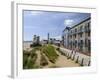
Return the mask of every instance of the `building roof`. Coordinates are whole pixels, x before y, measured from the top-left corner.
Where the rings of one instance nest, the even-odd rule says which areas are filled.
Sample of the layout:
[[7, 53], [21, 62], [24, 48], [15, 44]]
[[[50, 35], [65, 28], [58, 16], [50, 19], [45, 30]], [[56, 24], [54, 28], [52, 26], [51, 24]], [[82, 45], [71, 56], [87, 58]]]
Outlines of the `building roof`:
[[91, 19], [91, 17], [90, 17], [86, 19], [77, 24], [70, 28], [71, 29], [81, 24], [86, 21]]
[[86, 21], [91, 19], [91, 17], [88, 18], [75, 25], [71, 27], [66, 27], [63, 31], [63, 33], [66, 29], [69, 30], [81, 24]]
[[69, 27], [65, 26], [67, 27], [63, 30], [63, 33], [66, 29], [69, 30], [70, 30], [70, 27]]

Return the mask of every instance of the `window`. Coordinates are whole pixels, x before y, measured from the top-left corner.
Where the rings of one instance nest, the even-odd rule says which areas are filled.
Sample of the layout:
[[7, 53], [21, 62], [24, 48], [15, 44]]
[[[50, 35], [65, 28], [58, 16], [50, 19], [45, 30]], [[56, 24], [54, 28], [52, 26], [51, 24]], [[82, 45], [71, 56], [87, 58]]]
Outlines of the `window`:
[[80, 43], [80, 50], [83, 51], [83, 40], [81, 40]]
[[88, 50], [90, 53], [91, 49], [91, 43], [89, 39], [88, 41]]
[[75, 32], [77, 32], [77, 29], [75, 29]]
[[72, 29], [71, 32], [72, 34]]
[[77, 41], [75, 41], [75, 49], [77, 46]]
[[87, 47], [87, 39], [85, 39], [85, 47]]
[[90, 32], [88, 32], [88, 36], [90, 36]]
[[90, 30], [90, 22], [86, 24], [85, 25], [85, 30], [88, 31]]
[[90, 21], [87, 26], [90, 27]]
[[80, 36], [81, 38], [83, 34], [81, 32]]
[[80, 26], [80, 31], [82, 31], [83, 26]]
[[75, 37], [76, 39], [76, 35], [75, 33]]

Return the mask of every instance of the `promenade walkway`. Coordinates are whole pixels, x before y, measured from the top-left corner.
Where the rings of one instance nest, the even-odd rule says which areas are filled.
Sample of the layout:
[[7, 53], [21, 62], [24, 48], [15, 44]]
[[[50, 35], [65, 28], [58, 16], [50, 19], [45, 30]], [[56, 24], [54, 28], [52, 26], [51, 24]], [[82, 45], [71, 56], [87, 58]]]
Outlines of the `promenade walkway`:
[[70, 56], [70, 58], [74, 60], [75, 61], [76, 61], [83, 66], [89, 66], [91, 61], [91, 56], [88, 56], [78, 52], [73, 51], [73, 52], [72, 54], [72, 50], [71, 50], [64, 48], [60, 47], [60, 51], [62, 51], [66, 56]]

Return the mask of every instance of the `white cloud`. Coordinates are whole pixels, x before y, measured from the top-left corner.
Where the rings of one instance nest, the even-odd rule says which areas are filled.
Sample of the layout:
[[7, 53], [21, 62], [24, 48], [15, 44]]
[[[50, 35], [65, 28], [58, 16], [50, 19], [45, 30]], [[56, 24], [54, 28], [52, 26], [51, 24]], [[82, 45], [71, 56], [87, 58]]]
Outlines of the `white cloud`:
[[64, 24], [65, 26], [69, 26], [72, 25], [72, 24], [74, 21], [70, 19], [65, 19]]

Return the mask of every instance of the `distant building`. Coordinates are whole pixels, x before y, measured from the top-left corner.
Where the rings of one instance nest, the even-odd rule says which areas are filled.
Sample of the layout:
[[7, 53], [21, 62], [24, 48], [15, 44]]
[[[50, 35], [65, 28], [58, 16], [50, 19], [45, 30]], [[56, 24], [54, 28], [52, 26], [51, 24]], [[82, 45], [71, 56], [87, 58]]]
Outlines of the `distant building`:
[[91, 24], [90, 26], [91, 22], [91, 18], [89, 18], [77, 24], [69, 29], [67, 26], [65, 29], [64, 29], [62, 38], [64, 47], [72, 49], [76, 49], [76, 50], [87, 54], [90, 55], [91, 47], [91, 34], [90, 36], [91, 32]]
[[61, 44], [61, 40], [54, 40], [53, 44], [57, 45], [58, 46], [62, 45]]
[[49, 43], [53, 44], [55, 42], [53, 41], [57, 39], [54, 38], [50, 38]]
[[34, 35], [33, 40], [33, 44], [40, 44], [40, 36]]
[[[53, 44], [57, 45], [57, 46], [61, 44], [61, 40], [57, 40], [54, 38], [50, 38], [49, 40], [49, 44]], [[42, 39], [41, 44], [48, 44], [48, 40], [43, 40]]]
[[47, 44], [48, 42], [48, 40], [43, 40], [42, 39], [41, 44]]
[[57, 40], [56, 38], [50, 38], [49, 43], [57, 45], [60, 45], [61, 44], [61, 40]]

